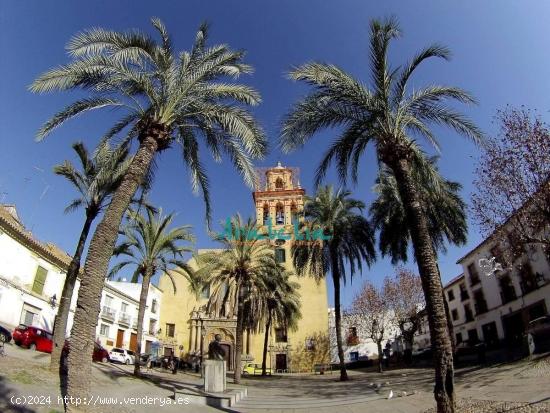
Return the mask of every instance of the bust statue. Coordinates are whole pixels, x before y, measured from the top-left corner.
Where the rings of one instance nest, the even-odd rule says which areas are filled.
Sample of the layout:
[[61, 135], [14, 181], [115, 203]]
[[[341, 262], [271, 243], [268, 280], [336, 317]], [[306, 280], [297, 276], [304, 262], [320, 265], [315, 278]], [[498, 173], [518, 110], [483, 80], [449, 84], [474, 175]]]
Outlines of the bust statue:
[[224, 360], [224, 358], [226, 354], [225, 349], [221, 346], [220, 341], [221, 343], [221, 336], [220, 334], [216, 334], [213, 341], [209, 344], [208, 351], [208, 358], [211, 360]]

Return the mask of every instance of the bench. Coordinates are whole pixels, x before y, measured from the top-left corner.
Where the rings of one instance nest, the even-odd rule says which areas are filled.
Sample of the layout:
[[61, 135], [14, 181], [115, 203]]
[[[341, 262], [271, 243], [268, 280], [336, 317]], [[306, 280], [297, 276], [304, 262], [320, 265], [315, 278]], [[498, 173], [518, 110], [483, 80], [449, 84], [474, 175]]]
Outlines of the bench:
[[331, 375], [332, 373], [332, 365], [330, 364], [315, 364], [314, 367], [314, 373], [324, 374], [326, 370], [327, 371], [330, 371]]

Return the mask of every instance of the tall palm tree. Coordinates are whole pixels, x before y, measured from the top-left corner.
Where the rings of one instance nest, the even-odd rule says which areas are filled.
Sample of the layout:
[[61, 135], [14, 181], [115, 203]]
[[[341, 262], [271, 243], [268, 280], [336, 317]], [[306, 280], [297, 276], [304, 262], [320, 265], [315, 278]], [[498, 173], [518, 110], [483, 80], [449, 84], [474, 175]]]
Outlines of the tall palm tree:
[[73, 61], [49, 71], [38, 77], [30, 87], [33, 92], [45, 92], [84, 89], [89, 95], [71, 104], [56, 114], [39, 130], [37, 138], [41, 139], [68, 120], [90, 110], [108, 107], [125, 111], [119, 121], [114, 124], [104, 138], [108, 139], [126, 131], [126, 139], [137, 139], [139, 146], [130, 166], [94, 234], [89, 246], [72, 333], [72, 341], [83, 351], [69, 353], [68, 365], [67, 396], [89, 397], [91, 370], [91, 358], [81, 356], [92, 352], [95, 326], [99, 312], [100, 294], [123, 216], [136, 190], [150, 170], [158, 153], [177, 145], [181, 148], [183, 159], [190, 173], [193, 191], [201, 190], [205, 201], [207, 219], [210, 215], [209, 180], [199, 153], [200, 139], [218, 162], [225, 153], [248, 185], [252, 186], [254, 178], [252, 159], [263, 157], [267, 150], [266, 138], [254, 119], [244, 106], [259, 104], [260, 95], [250, 87], [226, 80], [252, 71], [251, 67], [243, 63], [244, 51], [231, 51], [227, 45], [206, 46], [208, 29], [204, 24], [199, 28], [192, 49], [178, 53], [173, 49], [170, 37], [161, 21], [155, 18], [151, 21], [160, 36], [160, 42], [148, 35], [135, 30], [123, 33], [96, 28], [87, 30], [73, 37], [66, 46]]
[[330, 271], [334, 289], [335, 316], [336, 336], [340, 369], [340, 381], [348, 380], [345, 364], [341, 328], [341, 310], [340, 295], [341, 283], [345, 284], [347, 279], [346, 264], [349, 266], [351, 278], [357, 271], [361, 272], [363, 261], [370, 265], [375, 259], [374, 234], [368, 220], [360, 214], [365, 207], [364, 203], [350, 197], [351, 193], [343, 189], [339, 189], [335, 192], [331, 185], [319, 188], [314, 198], [307, 198], [304, 207], [304, 216], [306, 220], [306, 224], [314, 228], [321, 228], [330, 235], [330, 239], [311, 243], [294, 243], [292, 253], [294, 265], [299, 275], [309, 274], [320, 280]]
[[237, 320], [235, 343], [234, 378], [235, 383], [240, 383], [241, 375], [241, 358], [243, 347], [243, 334], [246, 318], [245, 309], [250, 312], [257, 311], [260, 305], [259, 294], [267, 289], [267, 281], [272, 277], [277, 277], [280, 270], [275, 258], [274, 251], [268, 240], [258, 239], [256, 223], [251, 218], [245, 221], [237, 214], [231, 220], [231, 234], [219, 234], [213, 238], [223, 246], [222, 250], [203, 253], [196, 258], [199, 266], [196, 276], [210, 286], [211, 295], [208, 304], [208, 310], [224, 316], [236, 316]]
[[261, 294], [262, 309], [259, 313], [259, 320], [265, 322], [264, 331], [264, 338], [262, 358], [262, 376], [266, 375], [266, 367], [268, 345], [269, 337], [272, 325], [284, 326], [288, 330], [295, 331], [298, 326], [298, 321], [302, 316], [300, 308], [301, 306], [299, 290], [300, 286], [298, 283], [290, 280], [290, 273], [279, 264], [280, 271], [278, 271], [279, 277], [274, 277], [267, 280], [267, 289]]
[[384, 21], [372, 20], [370, 24], [370, 81], [368, 85], [357, 80], [336, 66], [319, 63], [308, 63], [291, 71], [291, 79], [304, 81], [313, 87], [314, 91], [296, 104], [286, 118], [282, 131], [281, 146], [287, 152], [300, 147], [319, 130], [326, 127], [343, 127], [341, 133], [331, 145], [321, 161], [317, 175], [317, 181], [322, 179], [330, 165], [335, 161], [340, 177], [345, 180], [350, 170], [354, 183], [358, 176], [358, 165], [370, 142], [375, 152], [377, 159], [393, 171], [410, 227], [411, 239], [425, 295], [432, 342], [435, 348], [436, 373], [434, 394], [439, 412], [454, 412], [454, 397], [452, 349], [447, 327], [441, 283], [437, 267], [437, 260], [430, 234], [428, 221], [422, 206], [411, 169], [414, 149], [410, 146], [418, 136], [437, 148], [437, 140], [430, 129], [431, 125], [447, 126], [477, 143], [484, 139], [481, 131], [466, 117], [446, 102], [475, 103], [471, 95], [457, 87], [434, 85], [410, 90], [409, 85], [411, 77], [423, 62], [433, 57], [448, 59], [450, 54], [448, 48], [438, 45], [432, 45], [422, 50], [406, 65], [394, 69], [389, 66], [387, 53], [390, 41], [400, 36], [401, 32], [395, 19], [391, 18]]
[[72, 146], [79, 159], [81, 171], [68, 160], [54, 167], [54, 173], [67, 179], [78, 192], [78, 197], [71, 202], [65, 209], [66, 213], [74, 211], [79, 208], [84, 208], [85, 214], [85, 219], [74, 254], [68, 268], [54, 324], [53, 336], [54, 344], [51, 356], [50, 367], [51, 371], [59, 371], [62, 350], [64, 343], [71, 301], [79, 272], [82, 254], [93, 222], [109, 202], [111, 195], [118, 187], [130, 163], [127, 146], [121, 146], [113, 148], [105, 142], [99, 145], [91, 156], [82, 142], [76, 142]]
[[165, 273], [172, 282], [175, 294], [176, 286], [174, 275], [180, 275], [185, 277], [189, 283], [191, 291], [197, 296], [200, 291], [200, 285], [193, 276], [193, 271], [183, 259], [183, 254], [192, 251], [192, 247], [180, 245], [184, 242], [194, 242], [194, 237], [190, 232], [190, 226], [182, 226], [170, 228], [173, 218], [173, 214], [164, 216], [161, 209], [156, 214], [150, 209], [146, 209], [146, 215], [130, 211], [128, 215], [129, 221], [121, 232], [124, 237], [123, 241], [114, 249], [114, 255], [123, 255], [128, 258], [116, 264], [109, 273], [110, 278], [127, 266], [135, 267], [132, 277], [130, 282], [137, 283], [141, 277], [141, 289], [137, 325], [137, 346], [134, 369], [134, 375], [139, 376], [140, 372], [140, 365], [141, 345], [143, 333], [143, 323], [149, 288], [152, 279], [156, 274]]

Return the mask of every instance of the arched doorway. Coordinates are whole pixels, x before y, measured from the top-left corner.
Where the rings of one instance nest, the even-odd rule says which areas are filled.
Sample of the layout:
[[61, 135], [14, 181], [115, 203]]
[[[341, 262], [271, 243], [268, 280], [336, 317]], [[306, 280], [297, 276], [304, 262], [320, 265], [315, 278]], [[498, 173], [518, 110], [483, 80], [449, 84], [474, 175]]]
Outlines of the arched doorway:
[[224, 348], [225, 352], [224, 359], [226, 362], [227, 371], [233, 370], [234, 364], [234, 338], [232, 333], [225, 329], [221, 328], [214, 328], [207, 332], [207, 336], [206, 346], [215, 339], [216, 334], [221, 334], [221, 340], [220, 345]]

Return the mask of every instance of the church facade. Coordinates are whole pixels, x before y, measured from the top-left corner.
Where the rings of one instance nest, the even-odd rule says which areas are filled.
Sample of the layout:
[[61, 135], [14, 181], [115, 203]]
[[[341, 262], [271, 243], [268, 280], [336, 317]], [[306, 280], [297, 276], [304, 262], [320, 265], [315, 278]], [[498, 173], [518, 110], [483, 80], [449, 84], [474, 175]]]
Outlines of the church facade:
[[[160, 319], [161, 335], [165, 354], [172, 352], [180, 357], [194, 359], [205, 357], [210, 343], [216, 334], [221, 334], [221, 344], [226, 351], [227, 368], [232, 371], [236, 356], [235, 352], [236, 318], [218, 317], [214, 314], [207, 314], [206, 307], [210, 292], [207, 286], [198, 298], [190, 292], [187, 282], [183, 277], [174, 277], [176, 284], [176, 293], [172, 295], [172, 281], [164, 274], [159, 281], [159, 288], [164, 291]], [[301, 309], [302, 315], [296, 331], [288, 331], [282, 326], [273, 326], [269, 332], [267, 366], [274, 371], [306, 371], [311, 369], [315, 363], [322, 363], [330, 361], [330, 354], [328, 334], [328, 308], [326, 284], [324, 280], [317, 282], [311, 277], [298, 277], [294, 275], [292, 279], [300, 284]], [[276, 259], [294, 273], [291, 256], [292, 237], [295, 227], [303, 215], [305, 190], [300, 187], [298, 169], [285, 167], [279, 163], [276, 167], [259, 169], [255, 190], [252, 195], [254, 203], [256, 220], [260, 231], [266, 232], [270, 226], [274, 232], [288, 234], [288, 240], [279, 238], [272, 241]], [[261, 364], [264, 339], [264, 332], [255, 333], [246, 331], [244, 335], [242, 361]]]

